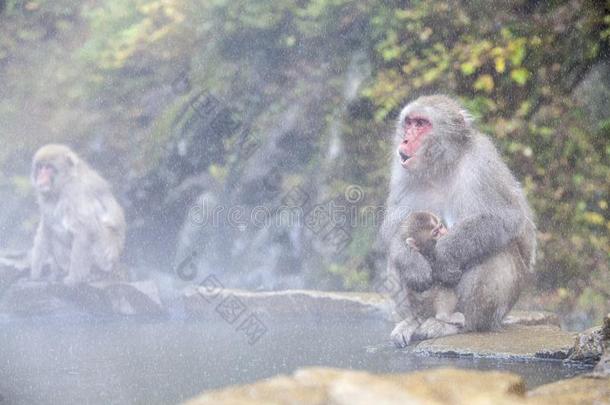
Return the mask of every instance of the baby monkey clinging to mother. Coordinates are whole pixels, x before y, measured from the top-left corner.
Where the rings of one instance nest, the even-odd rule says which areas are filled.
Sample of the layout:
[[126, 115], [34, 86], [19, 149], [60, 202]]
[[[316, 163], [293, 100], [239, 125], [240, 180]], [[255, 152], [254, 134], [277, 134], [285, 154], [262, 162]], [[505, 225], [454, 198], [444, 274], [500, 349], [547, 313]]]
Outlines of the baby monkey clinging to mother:
[[[400, 233], [407, 246], [422, 255], [430, 264], [433, 268], [436, 259], [435, 252], [435, 247], [438, 240], [442, 237], [447, 234], [447, 228], [444, 226], [439, 217], [430, 212], [424, 211], [417, 211], [410, 214], [400, 225]], [[440, 285], [435, 285], [428, 290], [432, 296], [432, 300], [435, 313], [435, 318], [443, 322], [463, 327], [465, 323], [465, 319], [463, 314], [455, 311], [458, 303], [457, 295], [454, 290]]]

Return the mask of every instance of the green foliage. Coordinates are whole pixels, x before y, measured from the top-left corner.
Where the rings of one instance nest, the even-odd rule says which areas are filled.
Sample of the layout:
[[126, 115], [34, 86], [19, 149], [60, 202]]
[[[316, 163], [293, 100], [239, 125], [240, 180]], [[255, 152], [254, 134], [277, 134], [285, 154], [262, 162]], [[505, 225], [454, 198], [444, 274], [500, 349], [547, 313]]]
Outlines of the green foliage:
[[[478, 119], [480, 129], [492, 135], [504, 157], [523, 184], [536, 213], [539, 232], [539, 285], [553, 291], [568, 289], [575, 305], [599, 308], [610, 296], [607, 286], [591, 280], [608, 279], [610, 218], [608, 213], [610, 174], [610, 112], [593, 119], [573, 90], [597, 62], [607, 61], [610, 47], [610, 4], [591, 0], [541, 2], [517, 1], [466, 1], [436, 2], [391, 0], [356, 2], [344, 0], [277, 1], [215, 0], [114, 0], [85, 2], [61, 1], [51, 2], [11, 0], [0, 14], [0, 73], [4, 79], [0, 93], [11, 95], [0, 102], [0, 122], [6, 123], [0, 137], [7, 146], [0, 159], [6, 164], [15, 152], [30, 153], [36, 145], [51, 138], [86, 143], [102, 131], [106, 144], [117, 155], [116, 178], [129, 169], [143, 174], [157, 163], [162, 144], [183, 128], [188, 101], [200, 90], [223, 95], [239, 112], [264, 99], [265, 109], [253, 118], [253, 131], [264, 144], [270, 129], [289, 105], [303, 107], [304, 126], [317, 130], [306, 139], [312, 148], [303, 166], [287, 173], [286, 187], [313, 178], [336, 193], [353, 183], [364, 189], [367, 205], [381, 205], [387, 191], [389, 146], [388, 137], [393, 118], [405, 101], [425, 92], [445, 92], [459, 97]], [[371, 249], [376, 230], [374, 226], [356, 229], [346, 254], [320, 261], [320, 271], [344, 288], [364, 288], [373, 275], [359, 266]], [[356, 52], [364, 54], [371, 74], [350, 105], [344, 106], [347, 68]], [[221, 183], [230, 177], [238, 139], [228, 137], [222, 157], [208, 168], [210, 177]], [[333, 130], [339, 132], [345, 156], [329, 163], [324, 155]], [[38, 115], [29, 121], [45, 123], [27, 130], [37, 136], [24, 137], [21, 123], [28, 120], [18, 107], [26, 101]], [[184, 72], [191, 84], [184, 94], [173, 94], [164, 89]], [[162, 100], [151, 118], [145, 111], [150, 97]], [[319, 100], [314, 106], [300, 106], [314, 92]]]

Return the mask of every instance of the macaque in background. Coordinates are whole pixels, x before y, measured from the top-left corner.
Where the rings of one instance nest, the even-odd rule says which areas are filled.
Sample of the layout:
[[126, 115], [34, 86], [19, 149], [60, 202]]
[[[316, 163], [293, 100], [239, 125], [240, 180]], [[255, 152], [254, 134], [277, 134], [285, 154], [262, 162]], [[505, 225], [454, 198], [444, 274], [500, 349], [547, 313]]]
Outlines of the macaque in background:
[[[411, 298], [439, 283], [455, 290], [458, 298], [458, 309], [465, 317], [464, 331], [482, 331], [496, 329], [516, 301], [526, 281], [533, 273], [536, 245], [533, 217], [520, 185], [502, 160], [490, 139], [476, 130], [471, 117], [457, 102], [446, 96], [436, 95], [419, 98], [406, 106], [400, 113], [396, 133], [396, 152], [392, 170], [386, 217], [381, 232], [382, 240], [388, 249], [387, 269], [389, 277], [398, 280], [405, 294], [393, 294], [397, 313], [402, 320], [395, 327], [391, 335], [395, 345], [403, 347], [415, 339], [425, 339], [459, 333], [455, 326], [432, 317], [421, 320], [419, 304]], [[400, 224], [411, 212], [424, 210], [437, 213], [445, 219], [450, 231], [435, 243], [433, 266], [413, 249], [405, 249], [400, 232]]]
[[41, 217], [34, 240], [32, 254], [31, 279], [38, 279], [42, 277], [45, 266], [49, 266], [51, 274], [57, 278], [65, 276], [63, 282], [68, 285], [73, 285], [91, 280], [92, 272], [99, 272], [98, 278], [109, 279], [119, 276], [119, 259], [123, 249], [126, 227], [123, 210], [114, 197], [110, 185], [81, 159], [67, 145], [49, 144], [39, 149], [33, 157], [31, 178], [36, 192]]
[[[447, 234], [447, 230], [439, 218], [430, 212], [418, 211], [410, 214], [401, 225], [401, 234], [407, 248], [413, 249], [422, 255], [432, 266], [435, 259], [435, 247], [438, 240], [442, 237]], [[463, 327], [465, 322], [464, 314], [455, 311], [458, 303], [456, 292], [452, 289], [444, 287], [440, 285], [435, 285], [431, 287], [429, 295], [432, 295], [435, 318], [441, 321]]]

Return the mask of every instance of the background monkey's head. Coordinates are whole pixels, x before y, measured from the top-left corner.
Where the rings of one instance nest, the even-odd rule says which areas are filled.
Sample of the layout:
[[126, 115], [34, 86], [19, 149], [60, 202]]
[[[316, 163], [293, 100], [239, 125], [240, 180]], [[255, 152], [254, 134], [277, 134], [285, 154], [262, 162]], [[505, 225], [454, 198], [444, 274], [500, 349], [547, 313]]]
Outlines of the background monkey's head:
[[57, 194], [62, 190], [65, 185], [75, 174], [77, 165], [79, 160], [76, 154], [67, 146], [58, 144], [50, 144], [42, 147], [36, 152], [33, 158], [31, 176], [33, 185], [39, 194], [47, 196]]

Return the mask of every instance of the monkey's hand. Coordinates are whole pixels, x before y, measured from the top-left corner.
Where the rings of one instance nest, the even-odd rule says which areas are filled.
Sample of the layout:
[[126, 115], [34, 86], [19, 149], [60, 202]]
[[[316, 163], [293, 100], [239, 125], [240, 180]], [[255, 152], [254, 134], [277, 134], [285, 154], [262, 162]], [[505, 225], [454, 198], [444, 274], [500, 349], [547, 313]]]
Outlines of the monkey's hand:
[[391, 334], [391, 338], [396, 347], [400, 348], [404, 348], [411, 342], [413, 334], [419, 327], [419, 323], [414, 319], [404, 320], [398, 323], [393, 330]]
[[460, 332], [460, 326], [452, 324], [443, 322], [435, 318], [429, 318], [423, 322], [413, 334], [413, 340], [423, 340], [435, 338], [452, 335], [456, 334]]
[[504, 248], [517, 236], [525, 221], [521, 211], [514, 209], [497, 207], [502, 215], [482, 214], [470, 217], [458, 223], [444, 236], [438, 240], [435, 248], [436, 258], [442, 266], [447, 267], [451, 266], [467, 269]]

